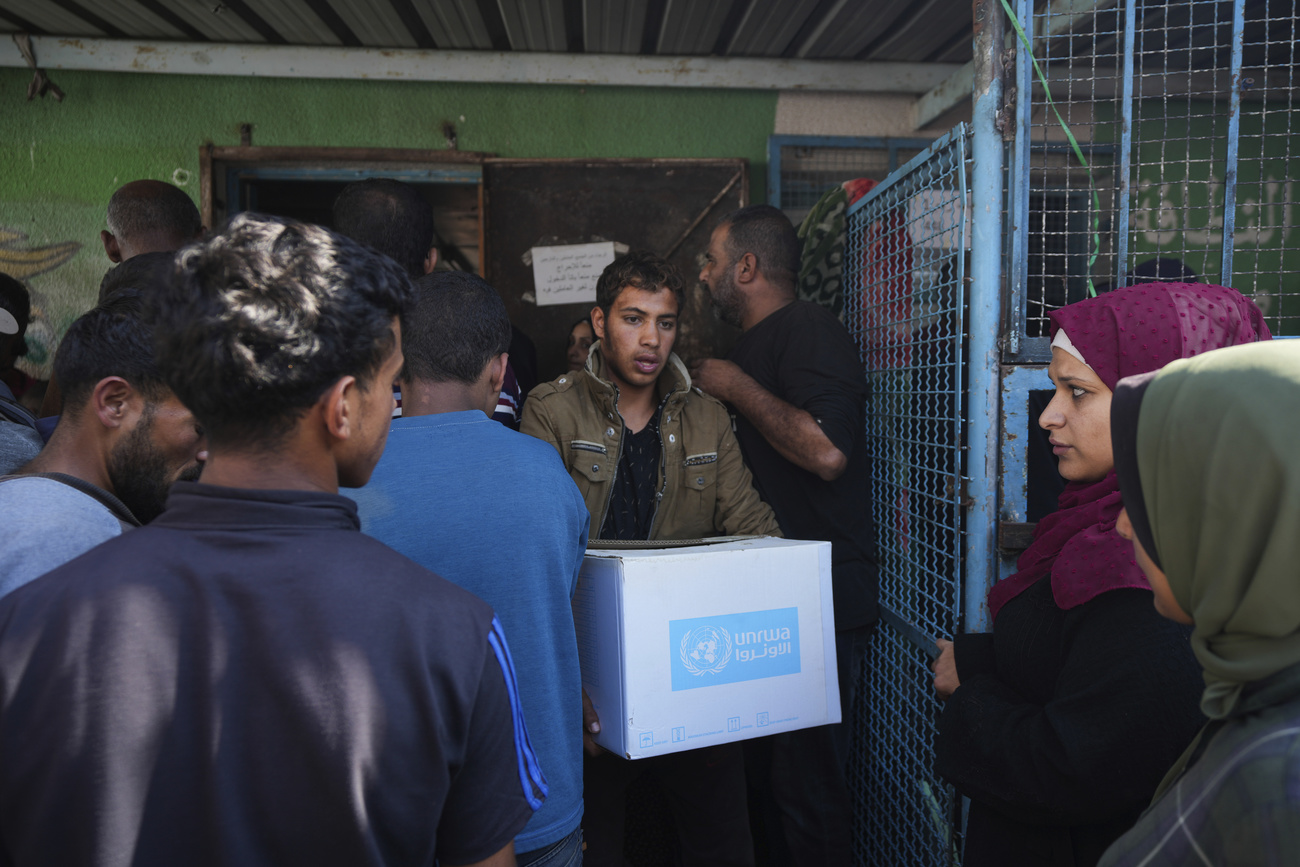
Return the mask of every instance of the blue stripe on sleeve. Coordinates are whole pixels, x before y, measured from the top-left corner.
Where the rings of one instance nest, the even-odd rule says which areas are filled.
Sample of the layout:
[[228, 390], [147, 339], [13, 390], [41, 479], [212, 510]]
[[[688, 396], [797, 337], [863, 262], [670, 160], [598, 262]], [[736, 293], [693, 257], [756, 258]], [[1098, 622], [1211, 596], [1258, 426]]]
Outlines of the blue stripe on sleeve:
[[534, 811], [539, 810], [549, 790], [536, 755], [531, 745], [525, 722], [523, 709], [520, 703], [516, 673], [502, 626], [494, 614], [488, 639], [503, 674], [512, 711], [514, 726], [514, 738], [516, 749], [520, 782], [528, 803]]

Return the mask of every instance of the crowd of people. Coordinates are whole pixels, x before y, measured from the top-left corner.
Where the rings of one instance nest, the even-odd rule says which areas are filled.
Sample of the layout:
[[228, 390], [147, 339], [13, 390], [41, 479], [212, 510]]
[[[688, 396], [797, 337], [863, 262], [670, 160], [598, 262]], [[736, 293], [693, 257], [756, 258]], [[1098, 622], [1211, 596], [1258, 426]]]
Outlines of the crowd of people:
[[[716, 227], [703, 279], [745, 334], [732, 361], [710, 360], [691, 372], [674, 352], [684, 280], [662, 256], [634, 250], [602, 273], [590, 317], [574, 326], [568, 372], [526, 392], [514, 370], [518, 335], [496, 290], [474, 274], [440, 268], [430, 208], [415, 188], [384, 178], [349, 184], [335, 202], [332, 229], [247, 213], [208, 234], [185, 193], [159, 181], [127, 183], [110, 200], [103, 247], [112, 262], [94, 307], [72, 325], [60, 343], [40, 419], [17, 415], [0, 429], [0, 502], [8, 531], [0, 552], [0, 803], [0, 835], [15, 863], [260, 863], [623, 864], [626, 790], [636, 775], [657, 777], [667, 796], [675, 850], [684, 865], [755, 864], [747, 780], [763, 778], [773, 818], [760, 848], [783, 852], [781, 863], [850, 864], [852, 817], [844, 771], [846, 726], [789, 733], [748, 751], [735, 744], [631, 763], [594, 745], [601, 721], [582, 691], [571, 603], [586, 548], [603, 540], [661, 540], [768, 534], [832, 540], [837, 623], [846, 668], [875, 614], [866, 477], [864, 376], [845, 328], [822, 309], [793, 300], [800, 245], [790, 222], [773, 207], [743, 208]], [[20, 346], [27, 310], [4, 333]], [[849, 718], [852, 680], [844, 676], [843, 705]], [[852, 521], [830, 514], [848, 503]]]
[[[470, 272], [441, 269], [430, 207], [416, 189], [388, 178], [350, 183], [335, 202], [332, 229], [245, 212], [209, 233], [186, 193], [159, 181], [133, 181], [112, 195], [102, 240], [111, 263], [94, 306], [67, 329], [39, 410], [0, 385], [0, 858], [11, 864], [411, 864], [623, 867], [630, 787], [641, 777], [659, 782], [678, 865], [852, 865], [854, 812], [845, 775], [866, 645], [877, 617], [865, 376], [852, 338], [831, 311], [795, 297], [802, 244], [784, 213], [763, 205], [722, 217], [701, 255], [700, 281], [741, 337], [728, 357], [686, 365], [673, 351], [683, 309], [684, 277], [659, 254], [632, 250], [603, 270], [590, 314], [571, 328], [565, 373], [534, 387], [535, 366], [496, 289]], [[1041, 416], [1067, 487], [1014, 573], [990, 591], [993, 632], [940, 640], [933, 682], [942, 701], [935, 770], [971, 799], [964, 864], [1286, 864], [1299, 853], [1300, 598], [1295, 577], [1300, 459], [1290, 444], [1300, 410], [1300, 347], [1273, 342], [1257, 308], [1233, 289], [1186, 282], [1119, 288], [1052, 313], [1053, 399]], [[633, 762], [595, 744], [602, 721], [583, 692], [571, 603], [585, 552], [605, 540], [666, 541], [767, 534], [830, 541], [842, 723]], [[24, 286], [0, 274], [0, 359], [12, 367], [30, 317]]]

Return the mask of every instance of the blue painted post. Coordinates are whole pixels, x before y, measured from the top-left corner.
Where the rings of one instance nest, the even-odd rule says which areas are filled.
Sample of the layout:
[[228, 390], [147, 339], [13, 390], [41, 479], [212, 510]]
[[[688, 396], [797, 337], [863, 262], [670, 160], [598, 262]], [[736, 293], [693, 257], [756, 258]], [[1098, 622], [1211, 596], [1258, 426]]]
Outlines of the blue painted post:
[[1243, 58], [1244, 0], [1234, 0], [1230, 81], [1231, 92], [1227, 136], [1227, 150], [1224, 175], [1224, 200], [1222, 252], [1220, 281], [1221, 285], [1232, 285], [1236, 199], [1238, 172], [1238, 153], [1241, 101], [1241, 77]]
[[768, 185], [767, 190], [768, 204], [774, 207], [781, 208], [781, 148], [779, 140], [774, 136], [769, 136], [768, 143]]
[[1002, 259], [1003, 139], [995, 121], [1003, 105], [1002, 56], [1006, 24], [1000, 0], [974, 0], [974, 86], [973, 93], [971, 294], [970, 298], [969, 343], [968, 507], [965, 538], [964, 623], [967, 632], [988, 629], [987, 591], [996, 576], [995, 549], [997, 498], [999, 375], [998, 343], [1002, 289]]
[[[1021, 336], [1026, 329], [1025, 304], [1028, 263], [1030, 168], [1031, 117], [1033, 77], [1031, 51], [1017, 40], [1015, 74], [1016, 98], [1015, 131], [1009, 210], [1011, 235], [1008, 268], [1010, 326], [1007, 330], [1007, 349], [1013, 357], [1020, 352]], [[1015, 14], [1033, 45], [1033, 0], [1015, 0]]]
[[1125, 0], [1124, 34], [1123, 39], [1124, 52], [1122, 72], [1121, 145], [1119, 173], [1119, 210], [1116, 230], [1117, 248], [1116, 286], [1123, 286], [1125, 282], [1129, 249], [1129, 231], [1131, 207], [1131, 178], [1134, 96], [1134, 67], [1136, 32], [1136, 10], [1137, 0]]

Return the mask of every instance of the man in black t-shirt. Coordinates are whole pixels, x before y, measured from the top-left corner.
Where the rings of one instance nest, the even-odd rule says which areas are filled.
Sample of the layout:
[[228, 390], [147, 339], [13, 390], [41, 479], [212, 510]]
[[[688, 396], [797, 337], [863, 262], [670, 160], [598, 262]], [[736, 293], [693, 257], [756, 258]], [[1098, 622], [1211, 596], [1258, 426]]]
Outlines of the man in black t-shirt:
[[204, 867], [292, 865], [514, 865], [513, 840], [547, 792], [517, 702], [517, 683], [500, 626], [488, 605], [360, 532], [356, 505], [336, 492], [366, 483], [384, 447], [394, 404], [391, 386], [403, 363], [398, 315], [413, 290], [394, 263], [320, 227], [243, 214], [216, 236], [179, 254], [176, 277], [157, 296], [156, 358], [168, 384], [207, 432], [210, 454], [200, 482], [178, 482], [157, 520], [91, 550], [0, 599], [0, 827], [6, 865], [186, 864]]
[[786, 538], [830, 541], [843, 724], [779, 735], [754, 746], [754, 763], [763, 765], [756, 777], [771, 775], [773, 796], [783, 814], [789, 864], [839, 865], [852, 862], [851, 809], [844, 771], [854, 724], [850, 711], [865, 634], [877, 618], [877, 582], [871, 521], [869, 464], [865, 441], [866, 381], [853, 341], [841, 323], [821, 307], [795, 298], [800, 246], [793, 226], [779, 209], [765, 205], [746, 207], [726, 217], [713, 233], [701, 276], [721, 316], [744, 332], [727, 361], [708, 358], [691, 371], [697, 386], [733, 407], [738, 440], [763, 499], [772, 505]]

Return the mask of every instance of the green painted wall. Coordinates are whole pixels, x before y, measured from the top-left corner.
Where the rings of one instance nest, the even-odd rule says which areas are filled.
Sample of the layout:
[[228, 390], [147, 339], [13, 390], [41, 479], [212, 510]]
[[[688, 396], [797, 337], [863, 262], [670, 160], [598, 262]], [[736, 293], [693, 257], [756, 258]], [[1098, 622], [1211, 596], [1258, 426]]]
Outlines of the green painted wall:
[[[1232, 275], [1221, 274], [1224, 222], [1227, 105], [1200, 101], [1152, 101], [1141, 105], [1134, 131], [1134, 161], [1138, 167], [1131, 207], [1131, 249], [1135, 263], [1156, 256], [1180, 258], [1206, 282], [1227, 284], [1250, 296], [1263, 309], [1275, 334], [1300, 335], [1300, 221], [1295, 213], [1300, 171], [1292, 113], [1284, 103], [1244, 102], [1241, 111]], [[1114, 125], [1108, 105], [1098, 104], [1095, 141], [1114, 141]], [[1110, 274], [1093, 274], [1098, 283], [1110, 279]]]
[[[1221, 266], [1223, 244], [1227, 121], [1224, 108], [1197, 102], [1180, 105], [1170, 100], [1163, 119], [1135, 125], [1140, 165], [1133, 208], [1134, 248], [1139, 257], [1149, 254], [1180, 257], [1206, 281], [1227, 284], [1256, 299], [1276, 333], [1295, 335], [1300, 317], [1300, 295], [1296, 280], [1300, 268], [1300, 226], [1293, 213], [1300, 169], [1292, 131], [1293, 119], [1286, 106], [1245, 102], [1241, 110], [1232, 275], [1223, 276]], [[1147, 111], [1157, 111], [1155, 103]]]
[[0, 68], [0, 270], [32, 272], [61, 257], [33, 254], [31, 249], [73, 241], [84, 245], [64, 263], [25, 276], [41, 313], [31, 332], [33, 373], [41, 373], [57, 335], [92, 302], [99, 281], [109, 264], [98, 238], [108, 197], [118, 185], [140, 177], [173, 181], [198, 199], [198, 147], [207, 140], [219, 145], [238, 145], [240, 124], [252, 123], [254, 144], [272, 146], [444, 147], [441, 124], [450, 120], [458, 130], [460, 148], [512, 157], [741, 157], [749, 160], [751, 201], [765, 200], [766, 142], [774, 127], [777, 94], [757, 91], [344, 81], [182, 76], [120, 73], [56, 72], [51, 76], [68, 95], [61, 104], [51, 99], [24, 101], [30, 72]]

